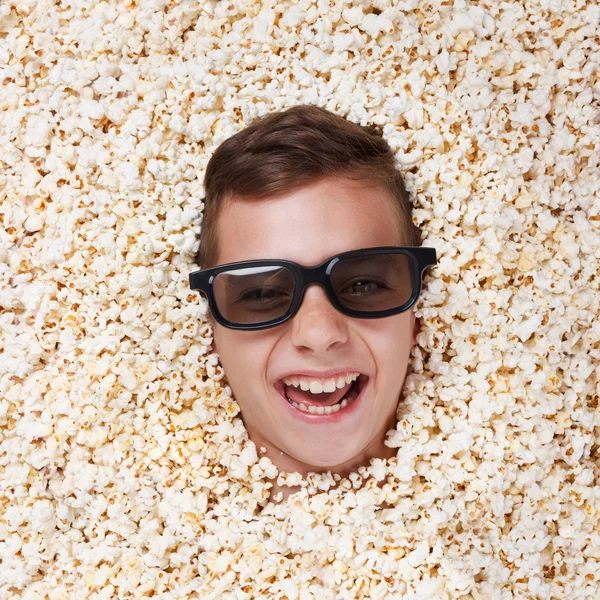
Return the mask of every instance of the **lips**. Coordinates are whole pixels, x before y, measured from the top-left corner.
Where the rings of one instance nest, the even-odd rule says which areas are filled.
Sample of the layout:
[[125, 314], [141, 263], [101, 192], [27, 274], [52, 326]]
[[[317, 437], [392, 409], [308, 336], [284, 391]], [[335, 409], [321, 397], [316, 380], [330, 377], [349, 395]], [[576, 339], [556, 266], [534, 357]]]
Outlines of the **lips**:
[[358, 379], [358, 395], [353, 401], [343, 408], [331, 414], [315, 414], [306, 412], [292, 406], [287, 400], [285, 396], [285, 386], [281, 380], [277, 382], [274, 386], [285, 405], [290, 412], [292, 416], [306, 423], [312, 424], [319, 423], [323, 424], [340, 422], [357, 411], [362, 403], [370, 388], [369, 383], [369, 376], [361, 374]]

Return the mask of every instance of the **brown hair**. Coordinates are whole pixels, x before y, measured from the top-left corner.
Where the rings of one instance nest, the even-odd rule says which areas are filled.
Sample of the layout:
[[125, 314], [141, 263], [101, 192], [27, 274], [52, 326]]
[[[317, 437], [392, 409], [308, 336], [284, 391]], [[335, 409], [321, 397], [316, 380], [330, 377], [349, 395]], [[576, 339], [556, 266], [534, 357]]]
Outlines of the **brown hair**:
[[200, 242], [195, 261], [200, 268], [208, 268], [216, 265], [218, 255], [217, 218], [226, 203], [234, 197], [244, 200], [259, 200], [294, 191], [328, 175], [341, 176], [356, 180], [363, 179], [382, 185], [393, 199], [399, 230], [399, 237], [406, 246], [421, 246], [421, 231], [412, 221], [410, 201], [400, 172], [396, 169], [394, 153], [376, 126], [361, 126], [316, 105], [303, 104], [258, 117], [248, 126], [222, 143], [216, 150], [208, 162], [204, 180], [205, 193]]

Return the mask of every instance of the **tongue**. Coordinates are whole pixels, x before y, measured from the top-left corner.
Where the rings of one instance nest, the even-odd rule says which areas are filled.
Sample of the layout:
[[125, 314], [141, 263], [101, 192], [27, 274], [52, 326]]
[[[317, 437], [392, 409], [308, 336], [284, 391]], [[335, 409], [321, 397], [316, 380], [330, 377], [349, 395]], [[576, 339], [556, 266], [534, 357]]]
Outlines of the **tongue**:
[[340, 389], [336, 388], [333, 392], [314, 394], [309, 391], [304, 391], [291, 385], [289, 386], [284, 385], [284, 390], [286, 397], [298, 404], [304, 403], [307, 406], [332, 406], [342, 399], [356, 380], [355, 381], [347, 385]]

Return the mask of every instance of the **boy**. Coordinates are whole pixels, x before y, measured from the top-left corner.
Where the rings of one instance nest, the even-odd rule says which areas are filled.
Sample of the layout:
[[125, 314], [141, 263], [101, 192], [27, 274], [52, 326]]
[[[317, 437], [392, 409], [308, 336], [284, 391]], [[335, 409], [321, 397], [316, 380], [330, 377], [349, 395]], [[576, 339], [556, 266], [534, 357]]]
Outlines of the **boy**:
[[[206, 193], [200, 245], [195, 262], [203, 269], [190, 275], [191, 288], [200, 290], [209, 300], [215, 347], [250, 438], [281, 471], [302, 473], [331, 471], [345, 477], [375, 457], [391, 458], [397, 451], [384, 445], [387, 431], [396, 427], [396, 411], [419, 325], [411, 308], [419, 297], [423, 269], [436, 264], [435, 249], [421, 247], [421, 232], [412, 222], [410, 204], [390, 147], [373, 128], [362, 127], [315, 105], [299, 105], [264, 116], [224, 142], [208, 162], [204, 183]], [[279, 488], [275, 483], [270, 499], [281, 490], [285, 499], [300, 488]], [[304, 271], [300, 268], [320, 266], [322, 270]], [[258, 261], [243, 265], [231, 265], [243, 261]]]

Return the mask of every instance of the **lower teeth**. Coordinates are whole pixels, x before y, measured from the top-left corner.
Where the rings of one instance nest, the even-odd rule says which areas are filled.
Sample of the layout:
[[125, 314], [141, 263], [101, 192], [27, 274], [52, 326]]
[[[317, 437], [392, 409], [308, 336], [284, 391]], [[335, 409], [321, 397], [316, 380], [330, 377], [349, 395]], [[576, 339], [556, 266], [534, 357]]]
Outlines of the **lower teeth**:
[[322, 406], [317, 407], [315, 406], [307, 406], [303, 404], [298, 404], [288, 398], [286, 398], [289, 403], [296, 408], [304, 412], [307, 412], [313, 414], [333, 414], [352, 403], [358, 395], [358, 392], [352, 392], [342, 401], [337, 404], [328, 407]]

